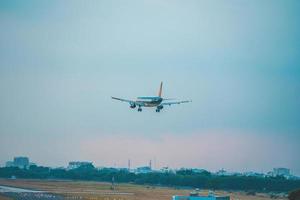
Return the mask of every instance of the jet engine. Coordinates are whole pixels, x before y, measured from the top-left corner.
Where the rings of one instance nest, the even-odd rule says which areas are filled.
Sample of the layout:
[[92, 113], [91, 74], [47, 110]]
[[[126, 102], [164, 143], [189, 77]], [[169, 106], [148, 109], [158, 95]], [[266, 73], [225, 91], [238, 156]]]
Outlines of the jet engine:
[[132, 103], [134, 104], [130, 104], [130, 108], [134, 109], [136, 106], [136, 104]]

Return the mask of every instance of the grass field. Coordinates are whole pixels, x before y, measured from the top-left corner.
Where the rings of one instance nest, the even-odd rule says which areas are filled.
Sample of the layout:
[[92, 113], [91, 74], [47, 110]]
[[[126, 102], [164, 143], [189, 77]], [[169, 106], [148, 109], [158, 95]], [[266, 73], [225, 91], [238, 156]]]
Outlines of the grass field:
[[[48, 193], [62, 196], [65, 199], [76, 200], [74, 199], [91, 200], [171, 200], [173, 195], [187, 195], [192, 191], [185, 189], [178, 189], [167, 187], [142, 186], [138, 185], [130, 184], [116, 184], [115, 190], [111, 190], [111, 186], [109, 183], [86, 181], [71, 181], [49, 180], [31, 180], [19, 179], [15, 180], [5, 179], [0, 179], [0, 185], [3, 185], [43, 191]], [[266, 194], [258, 193], [255, 195], [248, 195], [244, 192], [236, 192], [214, 191], [218, 195], [229, 195], [231, 199], [240, 200], [270, 200], [271, 198]], [[0, 193], [0, 200], [8, 200], [11, 199], [6, 197]], [[276, 198], [279, 200], [286, 200], [286, 198]], [[202, 191], [202, 193], [206, 195], [208, 191]]]

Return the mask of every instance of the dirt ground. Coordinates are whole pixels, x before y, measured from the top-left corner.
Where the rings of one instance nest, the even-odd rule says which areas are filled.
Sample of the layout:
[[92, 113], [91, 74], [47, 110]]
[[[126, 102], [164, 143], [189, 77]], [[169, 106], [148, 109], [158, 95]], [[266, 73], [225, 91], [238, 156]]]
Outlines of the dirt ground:
[[[169, 187], [143, 186], [132, 184], [117, 184], [114, 190], [111, 189], [111, 184], [107, 183], [100, 182], [84, 181], [71, 181], [49, 180], [32, 180], [18, 179], [14, 180], [8, 179], [0, 179], [0, 185], [10, 186], [36, 190], [43, 191], [49, 194], [59, 195], [65, 199], [76, 200], [138, 200], [171, 200], [173, 195], [187, 195], [193, 190], [171, 188]], [[215, 195], [229, 195], [231, 199], [238, 200], [271, 200], [270, 195], [266, 194], [258, 193], [255, 195], [248, 195], [244, 192], [237, 192], [215, 191]], [[0, 200], [21, 199], [14, 196], [4, 195], [0, 193]], [[207, 195], [208, 191], [203, 190], [200, 194]], [[286, 198], [277, 198], [277, 200], [286, 200]]]
[[0, 200], [11, 200], [11, 198], [4, 196], [0, 194]]

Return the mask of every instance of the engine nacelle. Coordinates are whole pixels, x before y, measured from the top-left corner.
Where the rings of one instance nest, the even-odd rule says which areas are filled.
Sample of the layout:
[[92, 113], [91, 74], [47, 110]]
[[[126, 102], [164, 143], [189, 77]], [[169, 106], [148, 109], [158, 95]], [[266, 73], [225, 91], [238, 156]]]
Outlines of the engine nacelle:
[[162, 108], [163, 110], [163, 106], [161, 105], [156, 107], [158, 108], [157, 109], [161, 110]]
[[136, 104], [130, 104], [130, 108], [134, 109], [136, 106]]

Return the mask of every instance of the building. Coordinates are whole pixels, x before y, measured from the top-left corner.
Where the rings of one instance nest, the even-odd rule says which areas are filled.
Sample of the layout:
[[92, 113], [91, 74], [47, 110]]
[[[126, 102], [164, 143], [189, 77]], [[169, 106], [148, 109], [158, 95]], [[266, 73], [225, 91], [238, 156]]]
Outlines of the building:
[[273, 171], [273, 176], [283, 176], [288, 177], [292, 174], [290, 174], [290, 169], [286, 168], [274, 168]]
[[81, 167], [94, 167], [92, 163], [93, 162], [89, 162], [75, 161], [71, 161], [68, 166], [67, 169], [72, 170], [70, 169], [75, 169]]
[[250, 177], [265, 177], [265, 174], [261, 173], [253, 172], [249, 171], [251, 172], [244, 172], [242, 175]]
[[230, 175], [226, 170], [222, 168], [223, 169], [218, 170], [216, 173], [216, 175], [221, 176], [229, 176]]
[[173, 195], [172, 200], [230, 200], [230, 197], [228, 196], [174, 196]]
[[24, 169], [24, 168], [28, 168], [29, 166], [29, 158], [27, 157], [15, 157], [13, 162], [14, 164], [14, 166]]
[[152, 172], [152, 170], [149, 166], [145, 166], [143, 167], [138, 167], [135, 172], [138, 174], [143, 173], [148, 173]]
[[5, 166], [8, 167], [14, 167], [14, 162], [12, 161], [7, 161]]
[[191, 196], [179, 196], [177, 195], [172, 197], [172, 200], [230, 200], [230, 196], [216, 196], [211, 192], [206, 196], [199, 195], [199, 193], [197, 192], [193, 192], [189, 195]]
[[14, 160], [12, 161], [7, 161], [6, 163], [6, 167], [17, 167], [21, 169], [28, 169], [30, 165], [29, 160], [29, 158], [27, 157], [14, 157]]
[[207, 171], [203, 169], [193, 168], [191, 169], [193, 173], [200, 173], [207, 172]]
[[215, 174], [215, 175], [220, 176], [241, 176], [242, 174], [238, 172], [229, 172], [222, 168], [223, 169], [218, 170]]
[[161, 168], [159, 172], [164, 173], [171, 173], [175, 174], [176, 172], [176, 171], [168, 167], [164, 167], [162, 168]]

